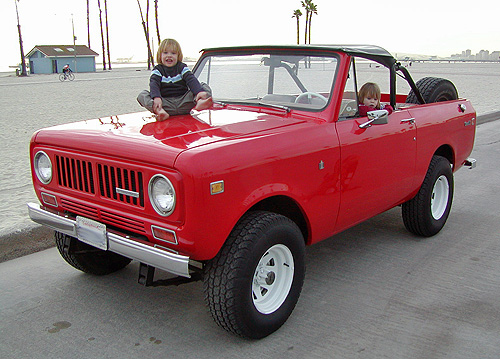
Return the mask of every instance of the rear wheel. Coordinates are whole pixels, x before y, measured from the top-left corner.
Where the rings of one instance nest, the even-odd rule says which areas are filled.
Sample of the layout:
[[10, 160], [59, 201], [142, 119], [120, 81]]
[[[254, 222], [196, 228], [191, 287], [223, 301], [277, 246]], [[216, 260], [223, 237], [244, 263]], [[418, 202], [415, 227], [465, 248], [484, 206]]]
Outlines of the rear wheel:
[[301, 231], [294, 222], [284, 216], [268, 212], [253, 212], [244, 217], [237, 225], [217, 256], [206, 265], [204, 281], [205, 300], [216, 323], [227, 331], [249, 338], [262, 338], [277, 330], [287, 319], [295, 307], [301, 291], [305, 272], [305, 244]]
[[[425, 102], [426, 103], [430, 103], [454, 100], [458, 99], [458, 93], [453, 83], [447, 79], [430, 77], [426, 77], [421, 79], [416, 82], [416, 86], [419, 90]], [[406, 103], [410, 103], [419, 104], [417, 97], [412, 89], [406, 98]]]
[[65, 261], [75, 268], [89, 274], [98, 275], [104, 275], [112, 273], [124, 268], [131, 262], [131, 259], [127, 258], [115, 253], [98, 249], [80, 241], [76, 238], [67, 235], [56, 231], [55, 236], [56, 245], [61, 255]]
[[437, 234], [443, 227], [450, 213], [452, 203], [454, 182], [453, 181], [453, 175], [449, 161], [443, 157], [439, 156], [433, 156], [426, 175], [419, 191], [415, 197], [402, 205], [402, 214], [405, 227], [411, 232], [418, 235], [427, 237]]

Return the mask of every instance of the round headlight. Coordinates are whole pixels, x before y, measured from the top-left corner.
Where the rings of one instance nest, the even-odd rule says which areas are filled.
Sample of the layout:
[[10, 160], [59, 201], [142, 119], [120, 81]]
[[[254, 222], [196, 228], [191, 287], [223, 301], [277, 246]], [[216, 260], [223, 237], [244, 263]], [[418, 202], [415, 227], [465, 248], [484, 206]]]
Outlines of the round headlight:
[[40, 151], [35, 154], [34, 160], [34, 169], [38, 179], [44, 184], [48, 184], [52, 178], [52, 164], [48, 155], [44, 151]]
[[158, 174], [151, 178], [149, 185], [149, 197], [152, 204], [157, 213], [163, 216], [167, 216], [171, 214], [175, 207], [176, 200], [176, 196], [174, 188], [172, 184], [169, 179], [162, 175]]

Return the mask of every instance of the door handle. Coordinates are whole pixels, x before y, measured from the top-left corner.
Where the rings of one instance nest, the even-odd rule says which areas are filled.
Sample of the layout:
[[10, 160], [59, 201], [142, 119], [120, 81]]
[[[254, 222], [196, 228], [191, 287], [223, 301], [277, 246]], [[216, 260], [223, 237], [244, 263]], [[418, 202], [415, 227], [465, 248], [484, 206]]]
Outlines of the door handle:
[[407, 118], [409, 119], [405, 119], [401, 120], [401, 123], [408, 123], [413, 124], [415, 122], [415, 118]]

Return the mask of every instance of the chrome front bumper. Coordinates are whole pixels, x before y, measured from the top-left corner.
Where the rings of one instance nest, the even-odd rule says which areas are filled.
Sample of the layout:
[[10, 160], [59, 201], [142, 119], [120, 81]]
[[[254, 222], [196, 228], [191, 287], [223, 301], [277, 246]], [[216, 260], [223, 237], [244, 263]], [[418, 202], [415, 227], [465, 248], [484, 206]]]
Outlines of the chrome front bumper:
[[[185, 277], [191, 277], [189, 270], [189, 257], [166, 251], [144, 243], [140, 242], [107, 230], [106, 235], [108, 243], [108, 250], [138, 261], [174, 274]], [[68, 218], [56, 213], [43, 209], [38, 203], [27, 203], [30, 218], [35, 222], [53, 229], [73, 237], [77, 238], [76, 224], [76, 220]]]

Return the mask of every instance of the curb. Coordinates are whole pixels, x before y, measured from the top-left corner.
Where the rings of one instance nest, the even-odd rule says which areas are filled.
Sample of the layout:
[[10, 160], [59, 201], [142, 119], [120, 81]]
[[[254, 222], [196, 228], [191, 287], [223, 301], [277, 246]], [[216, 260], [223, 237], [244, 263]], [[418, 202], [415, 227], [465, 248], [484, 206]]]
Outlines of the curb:
[[477, 124], [479, 125], [485, 123], [494, 121], [500, 119], [500, 111], [496, 111], [492, 112], [480, 115], [477, 116]]
[[36, 226], [36, 227], [25, 229], [9, 234], [0, 237], [0, 263], [23, 256], [41, 251], [55, 246], [53, 230], [47, 227], [41, 226]]

